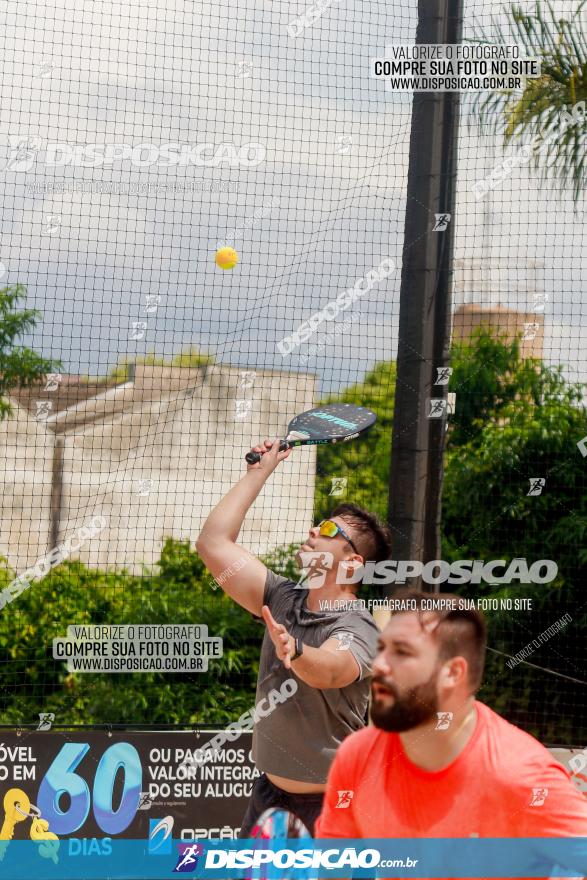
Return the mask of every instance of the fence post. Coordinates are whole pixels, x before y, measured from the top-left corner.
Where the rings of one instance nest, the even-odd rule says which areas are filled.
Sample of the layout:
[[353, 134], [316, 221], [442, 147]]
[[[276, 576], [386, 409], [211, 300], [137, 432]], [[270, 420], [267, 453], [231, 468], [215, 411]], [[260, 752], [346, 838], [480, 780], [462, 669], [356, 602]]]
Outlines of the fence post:
[[[414, 93], [410, 147], [400, 300], [399, 332], [388, 519], [394, 535], [393, 558], [397, 560], [418, 560], [424, 562], [440, 558], [440, 524], [443, 459], [446, 418], [428, 418], [427, 398], [446, 398], [447, 385], [434, 385], [437, 367], [449, 366], [451, 303], [450, 289], [453, 257], [456, 160], [459, 108], [459, 93]], [[462, 31], [463, 0], [418, 0], [419, 15], [416, 44], [459, 43]], [[445, 231], [434, 232], [435, 214], [450, 214], [450, 219]], [[426, 589], [420, 578], [411, 581], [412, 585]]]

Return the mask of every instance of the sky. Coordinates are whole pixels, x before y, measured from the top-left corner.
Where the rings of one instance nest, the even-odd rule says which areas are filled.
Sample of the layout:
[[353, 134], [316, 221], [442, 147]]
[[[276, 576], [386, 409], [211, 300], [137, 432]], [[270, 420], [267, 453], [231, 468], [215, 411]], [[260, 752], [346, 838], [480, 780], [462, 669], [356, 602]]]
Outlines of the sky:
[[[66, 372], [102, 375], [120, 359], [154, 351], [169, 356], [193, 344], [220, 360], [245, 366], [316, 372], [326, 393], [360, 380], [368, 368], [396, 353], [410, 126], [411, 96], [388, 93], [383, 82], [369, 77], [369, 60], [389, 44], [414, 42], [417, 0], [363, 3], [358, 0], [323, 2], [321, 17], [301, 29], [299, 19], [312, 5], [307, 1], [241, 0], [236, 3], [136, 0], [125, 3], [69, 0], [7, 2], [0, 11], [3, 65], [0, 83], [0, 284], [21, 282], [27, 286], [26, 306], [40, 309], [44, 318], [25, 341], [46, 356], [61, 359]], [[459, 136], [459, 170], [455, 216], [455, 259], [480, 261], [497, 280], [489, 301], [527, 309], [534, 288], [547, 294], [545, 360], [565, 364], [568, 376], [586, 382], [584, 203], [574, 204], [570, 193], [542, 190], [528, 169], [521, 167], [479, 202], [471, 189], [504, 155], [498, 136], [481, 136], [477, 118], [465, 102]], [[251, 167], [223, 162], [213, 167], [143, 165], [120, 158], [106, 166], [50, 165], [49, 144], [60, 144], [62, 157], [87, 144], [145, 146], [143, 156], [157, 155], [162, 144], [175, 143], [229, 147], [229, 155], [253, 143], [263, 159]], [[340, 326], [349, 313], [327, 323], [308, 341], [283, 358], [276, 343], [387, 257], [394, 259], [399, 268], [360, 299], [347, 326]], [[476, 21], [488, 26], [498, 4], [478, 0], [466, 4], [467, 33]], [[213, 254], [221, 243], [235, 246], [240, 264], [227, 273], [216, 267]], [[82, 183], [119, 186], [120, 192], [82, 192]], [[129, 186], [159, 184], [161, 191], [132, 195]], [[57, 182], [79, 189], [60, 194], [39, 189]], [[172, 191], [177, 183], [190, 184], [191, 192]], [[469, 301], [479, 301], [480, 291], [469, 290]], [[562, 14], [575, 4], [555, 3]]]

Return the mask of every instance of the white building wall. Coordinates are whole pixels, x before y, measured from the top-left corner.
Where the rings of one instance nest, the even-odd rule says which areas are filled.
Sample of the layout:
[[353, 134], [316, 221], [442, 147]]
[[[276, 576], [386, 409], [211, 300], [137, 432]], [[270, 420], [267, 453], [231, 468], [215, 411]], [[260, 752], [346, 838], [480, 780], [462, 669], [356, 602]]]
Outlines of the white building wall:
[[[315, 376], [257, 371], [252, 387], [240, 387], [250, 381], [239, 368], [216, 365], [189, 380], [188, 371], [181, 370], [179, 378], [154, 371], [149, 392], [143, 394], [147, 377], [138, 374], [134, 390], [127, 385], [119, 392], [128, 398], [124, 413], [116, 401], [114, 415], [83, 425], [78, 420], [65, 434], [60, 538], [70, 534], [97, 514], [105, 515], [108, 524], [102, 533], [80, 549], [79, 558], [88, 565], [108, 569], [124, 568], [139, 573], [143, 563], [150, 565], [157, 561], [166, 536], [194, 541], [212, 507], [246, 471], [244, 455], [260, 438], [285, 435], [288, 421], [295, 413], [311, 408], [315, 401]], [[294, 450], [289, 460], [273, 474], [246, 520], [239, 540], [255, 554], [301, 539], [312, 520], [315, 466], [314, 448]], [[242, 419], [237, 417], [237, 401], [252, 401], [251, 409]], [[155, 400], [154, 382], [165, 388]], [[196, 383], [192, 397], [185, 394]]]
[[13, 414], [0, 422], [0, 555], [4, 556], [16, 573], [21, 573], [47, 552], [49, 539], [52, 462], [55, 437], [41, 421], [36, 421], [26, 409], [11, 401]]

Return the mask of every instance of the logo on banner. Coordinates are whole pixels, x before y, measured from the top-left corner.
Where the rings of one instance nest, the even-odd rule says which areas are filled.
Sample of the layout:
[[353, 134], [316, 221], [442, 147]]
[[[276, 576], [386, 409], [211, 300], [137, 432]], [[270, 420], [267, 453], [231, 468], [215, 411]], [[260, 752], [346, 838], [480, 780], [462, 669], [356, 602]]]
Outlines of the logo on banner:
[[37, 727], [37, 731], [46, 731], [50, 730], [55, 719], [55, 713], [39, 713], [39, 723]]
[[153, 819], [149, 819], [149, 829], [148, 852], [150, 854], [166, 855], [171, 854], [172, 848], [172, 831], [175, 819], [171, 816], [167, 816], [161, 820]]
[[145, 810], [150, 809], [154, 801], [150, 794], [147, 792], [141, 792], [138, 806], [137, 810]]
[[203, 853], [203, 846], [199, 844], [188, 843], [178, 844], [179, 854], [178, 861], [173, 871], [180, 873], [193, 873], [197, 867], [198, 859]]

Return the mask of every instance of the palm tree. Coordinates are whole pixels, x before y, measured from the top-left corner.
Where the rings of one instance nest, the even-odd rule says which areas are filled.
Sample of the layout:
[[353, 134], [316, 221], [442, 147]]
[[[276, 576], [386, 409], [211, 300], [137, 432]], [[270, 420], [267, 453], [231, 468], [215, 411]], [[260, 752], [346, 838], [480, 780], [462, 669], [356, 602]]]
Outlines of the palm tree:
[[566, 18], [557, 16], [551, 3], [546, 4], [546, 12], [540, 1], [530, 13], [515, 4], [510, 10], [511, 32], [506, 35], [500, 23], [495, 24], [499, 39], [488, 40], [484, 32], [475, 42], [508, 43], [514, 42], [524, 49], [524, 56], [541, 60], [541, 77], [528, 80], [521, 95], [509, 90], [483, 95], [475, 102], [482, 121], [503, 130], [506, 145], [527, 135], [532, 135], [535, 169], [541, 168], [543, 179], [554, 174], [565, 186], [572, 181], [574, 198], [578, 198], [587, 181], [586, 149], [587, 131], [587, 113], [585, 103], [587, 97], [587, 23], [584, 11], [587, 0], [582, 0], [573, 14]]

